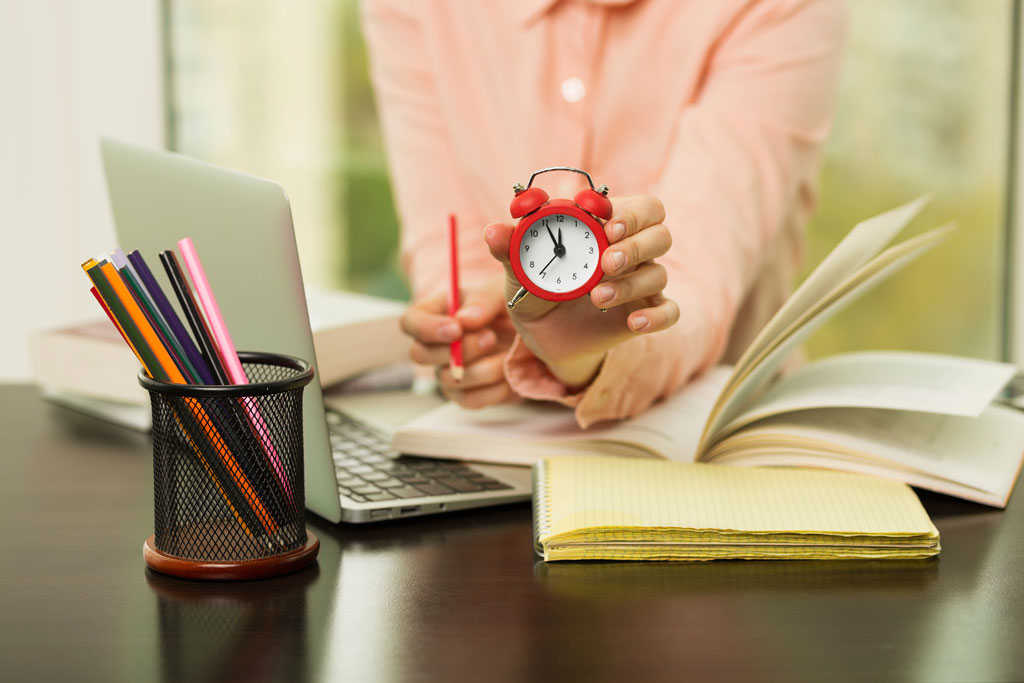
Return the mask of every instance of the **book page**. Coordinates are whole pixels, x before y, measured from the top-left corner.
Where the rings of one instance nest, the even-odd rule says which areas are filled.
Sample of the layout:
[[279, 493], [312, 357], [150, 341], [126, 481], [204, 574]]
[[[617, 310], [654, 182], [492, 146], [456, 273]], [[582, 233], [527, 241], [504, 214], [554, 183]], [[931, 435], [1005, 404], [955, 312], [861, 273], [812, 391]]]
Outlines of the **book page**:
[[717, 403], [703, 434], [700, 450], [705, 450], [720, 429], [739, 416], [752, 396], [774, 377], [785, 358], [801, 343], [837, 313], [944, 239], [952, 228], [944, 227], [925, 233], [888, 249], [834, 290], [828, 297], [791, 325], [774, 348], [753, 363], [745, 376], [735, 371], [725, 391]]
[[893, 351], [877, 351], [843, 354], [812, 363], [779, 380], [739, 416], [718, 432], [717, 439], [752, 422], [774, 415], [803, 410], [832, 407], [855, 407], [902, 410], [974, 417], [980, 414], [1018, 372], [1014, 365], [975, 359], [922, 353]]
[[392, 444], [397, 451], [411, 454], [529, 465], [549, 455], [588, 452], [596, 454], [645, 454], [681, 460], [694, 459], [702, 427], [721, 388], [732, 372], [728, 366], [719, 366], [711, 369], [684, 389], [633, 418], [616, 422], [600, 423], [586, 430], [579, 428], [572, 409], [553, 403], [527, 402], [494, 406], [479, 410], [466, 410], [453, 403], [447, 403], [407, 423], [395, 432]]
[[897, 468], [908, 468], [993, 493], [1004, 499], [1012, 489], [1024, 455], [1024, 413], [1011, 408], [994, 405], [986, 408], [979, 417], [947, 416], [918, 412], [866, 409], [824, 409], [795, 413], [766, 419], [739, 432], [721, 444], [741, 439], [752, 446], [769, 449], [776, 445], [810, 449], [809, 443], [860, 456], [868, 460], [894, 463]]
[[643, 433], [654, 433], [664, 435], [666, 443], [660, 450], [660, 455], [671, 460], [691, 462], [696, 459], [698, 446], [704, 425], [719, 394], [732, 373], [732, 367], [722, 365], [713, 367], [676, 394], [655, 405], [639, 415], [619, 423], [611, 430], [617, 437], [640, 441]]
[[806, 278], [758, 334], [736, 365], [737, 376], [745, 374], [752, 361], [777, 342], [777, 338], [803, 315], [822, 300], [842, 282], [853, 275], [889, 243], [922, 209], [929, 201], [929, 197], [921, 197], [905, 205], [867, 219], [857, 224]]

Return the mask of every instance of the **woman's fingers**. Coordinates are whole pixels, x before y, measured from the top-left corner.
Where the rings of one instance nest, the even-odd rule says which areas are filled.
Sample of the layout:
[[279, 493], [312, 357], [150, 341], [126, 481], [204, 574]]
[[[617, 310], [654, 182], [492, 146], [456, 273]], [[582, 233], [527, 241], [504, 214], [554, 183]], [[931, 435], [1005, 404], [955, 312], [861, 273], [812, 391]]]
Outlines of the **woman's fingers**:
[[496, 223], [485, 226], [484, 233], [484, 239], [493, 257], [507, 266], [509, 262], [509, 246], [512, 234], [514, 231], [514, 226], [502, 223]]
[[605, 227], [606, 233], [610, 243], [614, 244], [625, 238], [636, 234], [648, 227], [659, 224], [665, 220], [665, 210], [661, 202], [655, 197], [648, 195], [636, 195], [638, 196], [617, 197], [612, 199], [613, 215]]
[[455, 313], [455, 317], [464, 330], [478, 330], [493, 323], [498, 316], [503, 316], [505, 312], [505, 301], [501, 294], [499, 289], [474, 289], [463, 296], [459, 310]]
[[455, 388], [448, 388], [442, 387], [445, 396], [465, 408], [478, 409], [497, 404], [508, 402], [518, 398], [507, 382], [502, 382], [485, 387], [466, 390]]
[[659, 302], [653, 306], [632, 312], [627, 319], [627, 324], [630, 330], [638, 334], [643, 334], [655, 332], [668, 328], [677, 322], [679, 315], [678, 305], [673, 301], [659, 296]]
[[658, 224], [647, 228], [609, 247], [603, 254], [601, 264], [605, 273], [612, 276], [627, 272], [645, 262], [659, 257], [667, 253], [672, 243], [671, 235], [667, 227], [662, 224]]
[[[463, 362], [467, 364], [471, 363], [485, 355], [493, 352], [499, 340], [495, 332], [489, 328], [477, 332], [467, 333], [462, 340]], [[410, 358], [415, 362], [420, 364], [438, 366], [448, 364], [450, 357], [450, 346], [446, 344], [425, 344], [415, 340], [410, 349]]]
[[655, 263], [645, 263], [631, 273], [619, 279], [602, 282], [591, 291], [591, 299], [595, 306], [602, 309], [608, 309], [619, 305], [654, 296], [660, 295], [667, 283], [667, 272], [662, 265]]
[[477, 362], [464, 364], [464, 377], [457, 382], [452, 374], [450, 367], [442, 368], [438, 374], [438, 378], [443, 388], [454, 389], [465, 391], [498, 383], [504, 381], [504, 354], [495, 354], [482, 359]]
[[449, 343], [459, 338], [462, 334], [462, 329], [457, 321], [443, 313], [446, 309], [445, 297], [440, 295], [425, 300], [407, 308], [400, 321], [402, 331], [419, 342], [426, 344], [438, 344]]

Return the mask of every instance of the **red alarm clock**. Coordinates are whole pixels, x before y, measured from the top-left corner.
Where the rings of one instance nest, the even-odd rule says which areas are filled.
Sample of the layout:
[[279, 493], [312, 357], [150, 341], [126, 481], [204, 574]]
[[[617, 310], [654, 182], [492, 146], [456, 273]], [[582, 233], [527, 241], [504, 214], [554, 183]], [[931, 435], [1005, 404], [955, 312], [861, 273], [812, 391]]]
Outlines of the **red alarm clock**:
[[[603, 277], [600, 260], [608, 244], [602, 224], [611, 217], [612, 209], [607, 186], [596, 187], [587, 171], [571, 167], [550, 167], [533, 172], [525, 188], [520, 184], [514, 185], [515, 197], [510, 206], [512, 218], [520, 219], [511, 237], [509, 256], [513, 271], [521, 287], [507, 304], [510, 311], [529, 292], [544, 300], [560, 302], [575, 299], [588, 293]], [[577, 193], [573, 200], [550, 199], [544, 189], [531, 187], [536, 176], [552, 171], [570, 171], [585, 176], [590, 187]]]

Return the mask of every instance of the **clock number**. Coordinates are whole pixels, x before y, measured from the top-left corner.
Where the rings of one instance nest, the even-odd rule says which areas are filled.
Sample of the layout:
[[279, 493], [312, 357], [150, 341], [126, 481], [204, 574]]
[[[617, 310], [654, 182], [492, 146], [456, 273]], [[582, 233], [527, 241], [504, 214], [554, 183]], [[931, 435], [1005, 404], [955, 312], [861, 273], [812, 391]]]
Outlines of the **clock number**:
[[588, 269], [589, 268], [589, 264], [585, 263], [584, 262], [583, 267], [584, 269]]
[[531, 236], [536, 237], [540, 234], [539, 233], [537, 229], [531, 229]]
[[557, 278], [556, 283], [557, 284], [561, 284], [561, 278]]
[[530, 269], [531, 268], [535, 268], [535, 262], [531, 260], [529, 264]]
[[576, 280], [577, 278], [577, 274], [578, 273], [574, 272], [572, 274], [572, 279]]
[[524, 251], [529, 251], [530, 246], [531, 245], [527, 244], [523, 246]]
[[559, 223], [563, 222], [564, 218], [564, 216], [562, 215], [556, 215], [556, 222], [560, 222]]
[[593, 247], [589, 247], [588, 249], [588, 253], [591, 254], [595, 253], [594, 252], [594, 248]]
[[590, 233], [589, 231], [584, 233], [584, 237], [585, 239], [589, 239], [590, 235]]

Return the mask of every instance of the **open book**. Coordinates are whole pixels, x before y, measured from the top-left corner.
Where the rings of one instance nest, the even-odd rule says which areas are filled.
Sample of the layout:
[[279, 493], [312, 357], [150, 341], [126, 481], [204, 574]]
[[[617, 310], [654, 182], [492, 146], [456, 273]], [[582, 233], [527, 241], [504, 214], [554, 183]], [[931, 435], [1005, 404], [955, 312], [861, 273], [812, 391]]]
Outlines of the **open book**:
[[653, 456], [679, 461], [748, 465], [823, 467], [877, 475], [994, 506], [1006, 506], [1024, 456], [1024, 414], [993, 402], [1017, 372], [1012, 365], [962, 358], [906, 352], [869, 352], [839, 355], [816, 362], [778, 380], [778, 371], [784, 359], [816, 329], [865, 292], [940, 242], [952, 228], [940, 228], [885, 248], [926, 203], [923, 198], [858, 224], [807, 278], [758, 335], [733, 368], [715, 367], [681, 392], [632, 419], [579, 430], [571, 412], [560, 406], [535, 403], [492, 407], [475, 413], [448, 403], [397, 430], [392, 445], [402, 453], [526, 465], [547, 457], [570, 454]]

